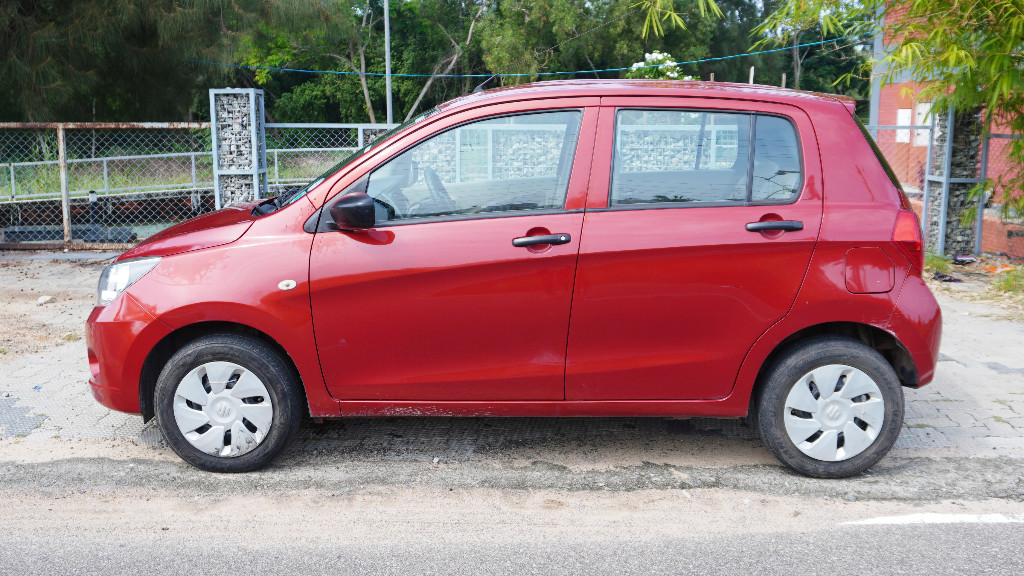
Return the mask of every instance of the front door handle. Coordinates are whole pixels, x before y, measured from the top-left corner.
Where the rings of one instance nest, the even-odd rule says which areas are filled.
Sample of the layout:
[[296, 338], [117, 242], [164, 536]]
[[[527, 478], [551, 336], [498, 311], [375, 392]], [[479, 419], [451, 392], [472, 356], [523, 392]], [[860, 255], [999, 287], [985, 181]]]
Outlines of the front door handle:
[[571, 240], [571, 235], [564, 233], [560, 234], [540, 235], [515, 238], [512, 242], [514, 247], [525, 247], [535, 245], [557, 245], [569, 243]]
[[804, 226], [802, 221], [796, 221], [782, 220], [780, 221], [763, 221], [746, 223], [746, 230], [754, 232], [773, 231], [797, 231], [802, 230]]

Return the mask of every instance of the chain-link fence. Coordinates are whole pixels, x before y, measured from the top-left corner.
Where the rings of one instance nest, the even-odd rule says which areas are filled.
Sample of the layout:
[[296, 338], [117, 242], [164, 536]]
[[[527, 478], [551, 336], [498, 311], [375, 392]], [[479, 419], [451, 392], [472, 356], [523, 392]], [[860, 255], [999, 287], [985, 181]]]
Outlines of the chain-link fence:
[[983, 144], [981, 176], [993, 182], [993, 187], [988, 196], [984, 199], [985, 207], [977, 232], [983, 251], [1003, 254], [1012, 259], [1024, 259], [1024, 227], [1019, 220], [1004, 221], [1000, 203], [1009, 197], [1019, 197], [1024, 191], [1009, 185], [1008, 181], [1019, 173], [1020, 169], [1011, 162], [1009, 153], [1012, 140], [1021, 137], [1008, 134], [990, 134]]
[[[199, 123], [165, 123], [75, 124], [0, 124], [0, 243], [79, 242], [94, 244], [127, 244], [141, 240], [172, 224], [209, 211], [215, 207], [212, 147], [210, 125]], [[277, 194], [309, 182], [354, 151], [380, 137], [392, 125], [342, 124], [266, 124], [267, 174], [269, 194]], [[944, 137], [928, 118], [921, 125], [869, 126], [881, 151], [912, 200], [920, 207], [929, 171], [930, 149]], [[989, 207], [978, 231], [982, 250], [1024, 256], [1024, 233], [1017, 227], [1000, 224], [994, 208]], [[997, 182], [1012, 171], [1006, 152], [1012, 141], [1003, 135], [991, 135], [982, 174]], [[994, 196], [999, 199], [1005, 191], [998, 187]]]
[[368, 144], [394, 126], [385, 124], [370, 125], [362, 124], [270, 124], [265, 125], [265, 134], [267, 149], [267, 171], [270, 194], [276, 194], [297, 186], [305, 185], [358, 149]]
[[[47, 123], [43, 124], [0, 124], [0, 243], [52, 243], [127, 244], [139, 241], [173, 224], [215, 209], [212, 145], [210, 126], [204, 123]], [[267, 124], [267, 142], [269, 194], [276, 194], [309, 182], [355, 150], [385, 133], [392, 125], [330, 124]]]
[[872, 134], [879, 148], [910, 198], [918, 199], [922, 198], [928, 166], [927, 162], [932, 144], [931, 133], [932, 129], [931, 124], [916, 125], [884, 126], [868, 126], [869, 130]]
[[213, 209], [212, 161], [209, 126], [197, 123], [169, 124], [133, 123], [129, 124], [8, 124], [0, 126], [0, 169], [5, 172], [0, 190], [0, 226], [5, 243], [42, 242], [130, 243], [146, 237], [176, 222]]

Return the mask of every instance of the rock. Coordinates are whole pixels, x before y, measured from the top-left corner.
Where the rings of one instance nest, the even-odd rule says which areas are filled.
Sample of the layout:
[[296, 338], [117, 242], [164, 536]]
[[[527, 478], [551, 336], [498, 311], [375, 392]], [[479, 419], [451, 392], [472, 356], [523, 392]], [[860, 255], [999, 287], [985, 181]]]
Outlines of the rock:
[[857, 501], [857, 495], [852, 492], [848, 492], [844, 497], [845, 500], [853, 502]]
[[37, 302], [37, 306], [42, 306], [53, 301], [54, 301], [54, 297], [47, 295], [45, 295], [38, 298]]

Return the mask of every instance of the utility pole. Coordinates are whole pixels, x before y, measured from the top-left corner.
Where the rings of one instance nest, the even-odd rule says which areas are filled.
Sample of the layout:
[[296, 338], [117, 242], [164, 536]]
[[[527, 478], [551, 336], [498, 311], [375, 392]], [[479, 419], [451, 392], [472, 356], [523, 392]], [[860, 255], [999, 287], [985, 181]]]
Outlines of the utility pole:
[[388, 0], [384, 0], [385, 49], [385, 68], [386, 82], [386, 120], [388, 124], [393, 123], [392, 86], [391, 79], [391, 66], [390, 43], [390, 17], [389, 4]]

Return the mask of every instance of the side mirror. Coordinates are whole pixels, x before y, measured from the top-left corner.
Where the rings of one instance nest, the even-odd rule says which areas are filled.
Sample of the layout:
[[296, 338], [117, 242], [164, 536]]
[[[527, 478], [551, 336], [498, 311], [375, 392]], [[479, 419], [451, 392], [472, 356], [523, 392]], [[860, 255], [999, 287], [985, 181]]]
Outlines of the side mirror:
[[344, 230], [357, 230], [373, 228], [375, 224], [375, 211], [374, 200], [368, 195], [362, 192], [352, 192], [341, 197], [330, 206], [329, 213], [337, 228]]

